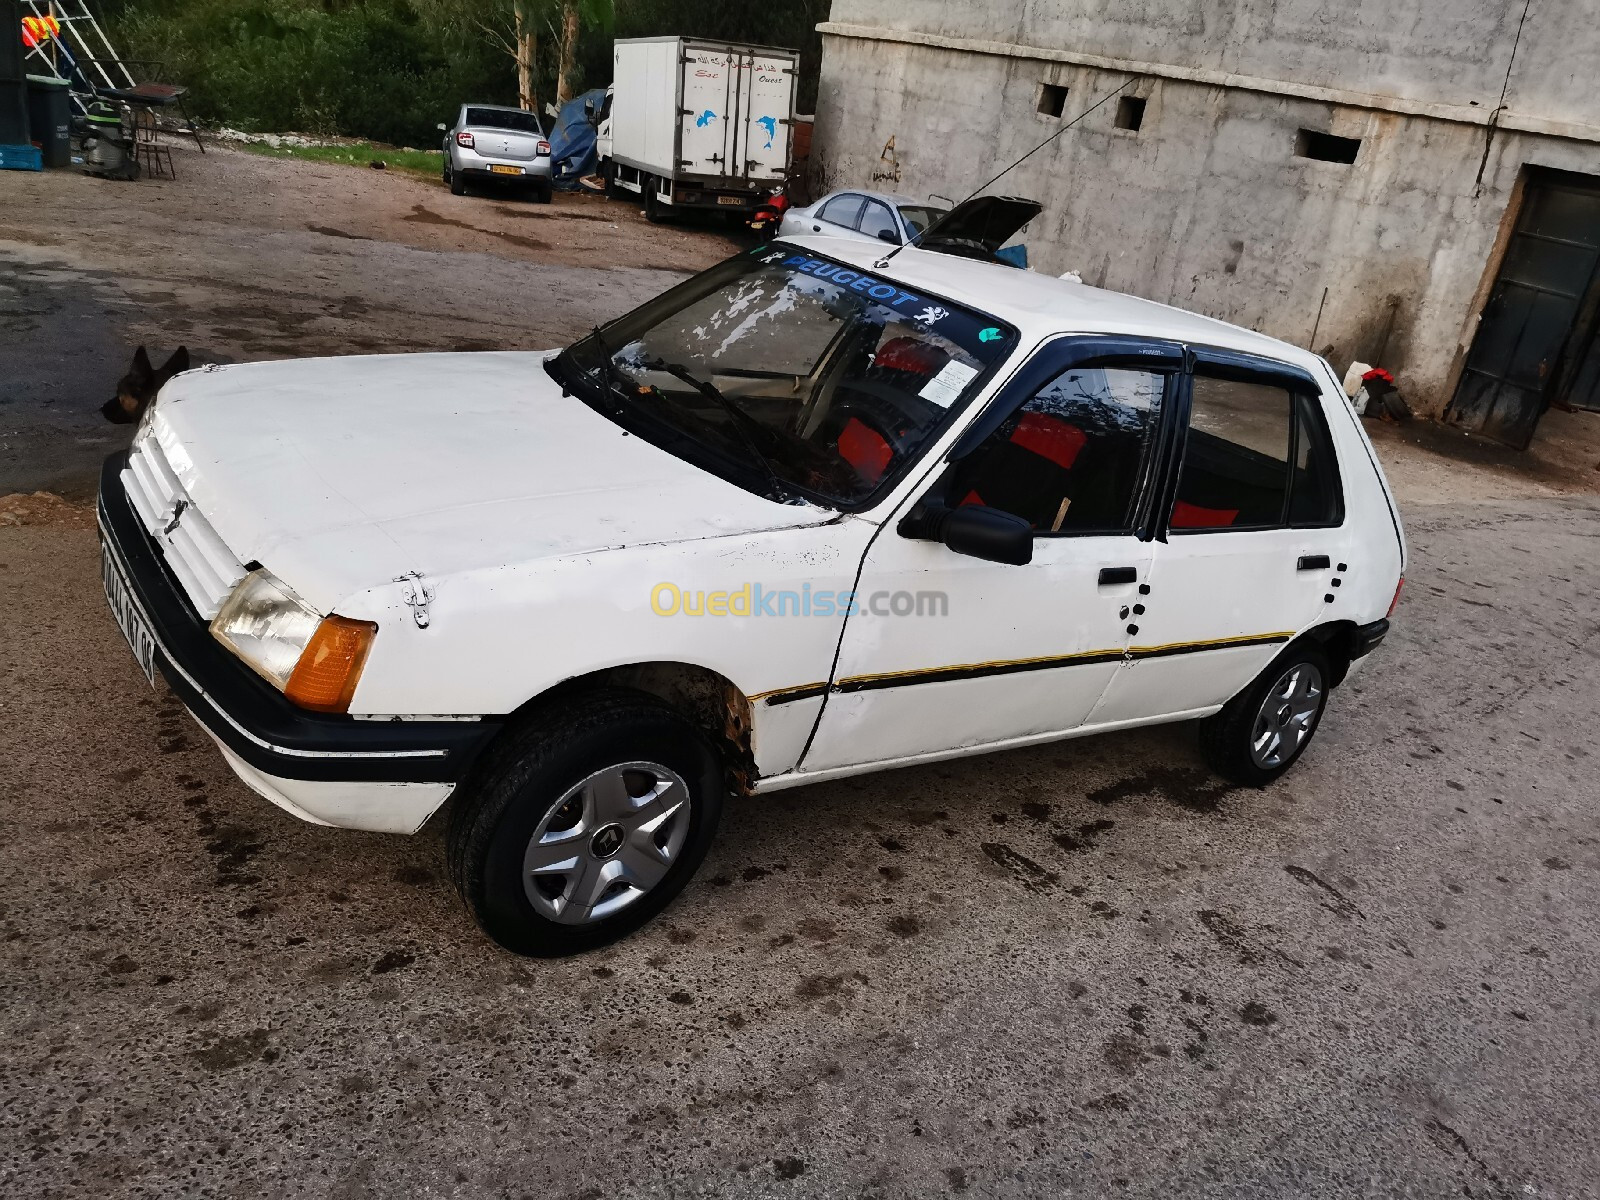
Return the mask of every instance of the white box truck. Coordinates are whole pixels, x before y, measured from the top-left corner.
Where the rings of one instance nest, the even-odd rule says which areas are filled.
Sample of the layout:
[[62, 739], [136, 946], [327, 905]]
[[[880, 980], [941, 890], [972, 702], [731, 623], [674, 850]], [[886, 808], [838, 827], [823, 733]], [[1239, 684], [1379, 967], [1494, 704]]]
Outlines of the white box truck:
[[765, 201], [787, 179], [792, 141], [798, 51], [676, 37], [618, 40], [614, 46], [614, 79], [598, 131], [599, 166], [613, 194], [639, 197], [652, 221], [684, 209], [709, 208], [746, 213]]

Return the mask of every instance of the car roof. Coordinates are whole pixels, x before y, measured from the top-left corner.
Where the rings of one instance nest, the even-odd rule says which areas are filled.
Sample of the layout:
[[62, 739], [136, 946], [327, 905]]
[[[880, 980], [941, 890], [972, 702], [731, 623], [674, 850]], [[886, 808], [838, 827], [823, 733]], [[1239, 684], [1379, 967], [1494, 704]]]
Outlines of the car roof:
[[883, 248], [844, 239], [806, 235], [782, 240], [936, 296], [969, 304], [1016, 326], [1028, 344], [1058, 333], [1103, 333], [1155, 338], [1240, 351], [1295, 365], [1323, 380], [1322, 360], [1311, 352], [1260, 333], [1154, 301], [1015, 268], [917, 248], [901, 249], [881, 270], [874, 265], [884, 258]]
[[883, 202], [897, 208], [902, 207], [946, 208], [950, 207], [931, 200], [921, 200], [902, 195], [856, 188], [840, 188], [815, 202], [819, 205], [839, 195], [849, 195], [862, 196]]

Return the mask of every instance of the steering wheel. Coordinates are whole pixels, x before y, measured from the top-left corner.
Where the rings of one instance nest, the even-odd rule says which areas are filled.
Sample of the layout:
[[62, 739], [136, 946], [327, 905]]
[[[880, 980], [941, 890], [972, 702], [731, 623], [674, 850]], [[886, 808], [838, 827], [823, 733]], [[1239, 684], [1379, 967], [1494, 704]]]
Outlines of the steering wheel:
[[897, 460], [911, 450], [920, 430], [930, 424], [928, 411], [916, 412], [898, 390], [873, 381], [852, 380], [840, 386], [841, 399], [846, 401], [834, 408], [847, 418], [855, 417], [888, 442]]

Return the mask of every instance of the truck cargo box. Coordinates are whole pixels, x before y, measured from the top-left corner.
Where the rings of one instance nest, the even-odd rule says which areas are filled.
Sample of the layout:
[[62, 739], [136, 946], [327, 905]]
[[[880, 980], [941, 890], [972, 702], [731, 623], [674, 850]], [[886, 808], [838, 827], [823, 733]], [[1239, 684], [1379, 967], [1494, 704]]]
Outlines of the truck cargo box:
[[613, 93], [607, 130], [601, 130], [601, 150], [614, 166], [613, 178], [623, 189], [649, 194], [651, 184], [660, 204], [718, 203], [740, 206], [754, 203], [786, 180], [792, 148], [797, 51], [674, 37], [619, 40], [614, 45]]

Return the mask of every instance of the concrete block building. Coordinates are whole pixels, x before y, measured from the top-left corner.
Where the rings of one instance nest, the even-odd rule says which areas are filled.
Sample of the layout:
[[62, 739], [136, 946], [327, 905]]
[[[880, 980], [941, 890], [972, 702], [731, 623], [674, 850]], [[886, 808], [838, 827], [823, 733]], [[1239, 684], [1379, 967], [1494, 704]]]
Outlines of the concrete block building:
[[1109, 6], [1091, 0], [835, 0], [824, 35], [814, 182], [957, 199], [1129, 80], [1132, 84], [990, 190], [1045, 203], [1025, 238], [1035, 268], [1193, 309], [1317, 349], [1339, 368], [1358, 358], [1391, 368], [1413, 406], [1514, 445], [1526, 445], [1548, 404], [1600, 407], [1600, 24], [1586, 0], [1143, 0]]

